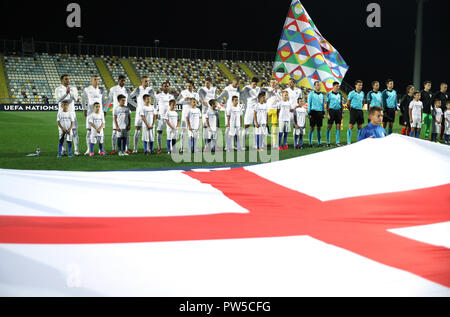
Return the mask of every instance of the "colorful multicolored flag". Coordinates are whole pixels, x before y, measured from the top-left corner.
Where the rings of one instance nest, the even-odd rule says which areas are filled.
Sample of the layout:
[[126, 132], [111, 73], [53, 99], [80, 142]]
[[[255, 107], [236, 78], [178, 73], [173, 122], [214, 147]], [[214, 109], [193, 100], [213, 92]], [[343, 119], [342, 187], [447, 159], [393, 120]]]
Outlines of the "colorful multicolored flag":
[[289, 10], [282, 33], [277, 52], [273, 69], [273, 75], [280, 83], [287, 83], [290, 78], [295, 78], [297, 85], [312, 89], [315, 81], [320, 81], [322, 91], [330, 92], [333, 82], [337, 81], [341, 83], [349, 67], [338, 52], [321, 34], [299, 0], [293, 0], [290, 6]]

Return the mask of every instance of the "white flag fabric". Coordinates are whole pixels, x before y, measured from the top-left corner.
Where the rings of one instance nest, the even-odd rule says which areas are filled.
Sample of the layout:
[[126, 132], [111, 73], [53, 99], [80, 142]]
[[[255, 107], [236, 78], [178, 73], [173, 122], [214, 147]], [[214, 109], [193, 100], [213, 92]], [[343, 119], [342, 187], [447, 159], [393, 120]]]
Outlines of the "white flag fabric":
[[450, 148], [446, 146], [395, 134], [383, 139], [368, 139], [345, 147], [282, 161], [234, 169], [193, 171], [82, 172], [0, 170], [0, 296], [326, 296], [450, 296]]

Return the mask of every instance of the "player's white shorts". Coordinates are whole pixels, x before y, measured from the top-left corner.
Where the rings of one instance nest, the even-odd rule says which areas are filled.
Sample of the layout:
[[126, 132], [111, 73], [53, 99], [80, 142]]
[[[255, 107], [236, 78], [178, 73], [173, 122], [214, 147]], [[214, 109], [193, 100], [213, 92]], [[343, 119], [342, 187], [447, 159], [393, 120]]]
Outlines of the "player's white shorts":
[[135, 127], [141, 127], [143, 124], [142, 119], [141, 117], [136, 115], [135, 120]]
[[255, 128], [255, 134], [260, 135], [267, 135], [267, 126], [266, 124], [262, 124], [257, 128]]
[[440, 133], [441, 129], [441, 124], [439, 123], [434, 122], [432, 125], [432, 133]]
[[188, 113], [188, 111], [182, 110], [180, 126], [182, 128], [188, 129], [188, 126], [186, 118]]
[[74, 119], [75, 117], [74, 123], [72, 129], [73, 130], [77, 130], [78, 128], [78, 124], [76, 114], [74, 111]]
[[162, 119], [158, 119], [157, 130], [158, 131], [162, 131], [166, 128], [166, 124], [165, 120], [161, 118]]
[[290, 132], [291, 130], [291, 126], [290, 121], [279, 121], [279, 133]]
[[73, 136], [73, 132], [71, 129], [70, 133], [66, 134], [63, 133], [61, 129], [57, 129], [59, 130], [59, 139], [60, 141], [64, 134], [64, 140], [70, 142], [72, 142]]
[[253, 125], [254, 123], [254, 110], [252, 109], [247, 109], [245, 113], [244, 120], [244, 125]]
[[193, 130], [189, 130], [189, 137], [192, 138], [196, 139], [198, 138], [199, 130], [197, 129], [191, 129]]
[[208, 129], [208, 139], [215, 139], [213, 140], [217, 139], [217, 130]]
[[295, 135], [305, 135], [306, 129], [304, 127], [300, 127], [297, 129], [296, 127], [294, 130]]
[[149, 129], [145, 126], [143, 126], [142, 129], [142, 141], [147, 142], [154, 142], [154, 136], [155, 132], [154, 129]]
[[166, 135], [167, 140], [176, 140], [178, 135], [178, 130], [176, 129], [171, 129], [168, 125], [167, 127], [167, 137]]
[[230, 125], [229, 132], [229, 136], [232, 136], [230, 137], [237, 135], [241, 134], [240, 133], [241, 128], [239, 124], [239, 126], [237, 125], [233, 125], [235, 126]]
[[90, 139], [90, 143], [95, 144], [100, 143], [98, 144], [103, 144], [104, 142], [104, 138], [103, 134], [101, 134], [95, 133], [97, 134], [91, 133]]
[[421, 128], [422, 122], [421, 124], [422, 118], [420, 117], [413, 117], [412, 123], [411, 124], [411, 128]]

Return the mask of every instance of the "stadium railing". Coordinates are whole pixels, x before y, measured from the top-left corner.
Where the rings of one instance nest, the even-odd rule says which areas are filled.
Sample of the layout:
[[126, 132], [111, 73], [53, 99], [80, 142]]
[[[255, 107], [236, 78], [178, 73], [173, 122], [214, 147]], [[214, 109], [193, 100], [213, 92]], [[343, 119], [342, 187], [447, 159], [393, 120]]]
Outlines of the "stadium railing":
[[[76, 43], [56, 42], [34, 41], [34, 53], [63, 54], [72, 54], [98, 56], [116, 56], [120, 57], [127, 56], [176, 58], [199, 59], [230, 60], [263, 61], [273, 61], [275, 57], [275, 52], [259, 51], [229, 50], [193, 49], [195, 48], [171, 48], [155, 46], [147, 46], [149, 47], [137, 46], [109, 45], [101, 44]], [[19, 40], [8, 40], [0, 39], [0, 51], [9, 54], [23, 52], [24, 44]]]

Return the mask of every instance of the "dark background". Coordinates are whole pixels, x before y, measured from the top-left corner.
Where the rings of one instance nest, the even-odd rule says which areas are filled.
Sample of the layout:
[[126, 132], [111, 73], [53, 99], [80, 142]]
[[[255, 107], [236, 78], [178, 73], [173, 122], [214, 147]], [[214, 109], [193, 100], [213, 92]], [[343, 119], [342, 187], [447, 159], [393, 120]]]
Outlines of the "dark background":
[[[30, 3], [18, 1], [3, 1], [0, 6], [4, 16], [0, 23], [0, 39], [18, 39], [32, 36], [35, 40], [77, 42], [77, 35], [83, 35], [85, 43], [153, 46], [154, 39], [160, 39], [160, 47], [175, 47], [221, 49], [221, 42], [227, 42], [230, 50], [274, 51], [274, 56], [291, 0], [254, 1], [250, 0], [206, 1], [80, 1], [75, 0], [57, 2], [35, 1]], [[350, 68], [344, 80], [351, 84], [357, 79], [363, 79], [367, 91], [372, 80], [380, 80], [383, 89], [385, 78], [395, 78], [397, 91], [402, 94], [406, 86], [413, 82], [413, 73], [416, 15], [416, 1], [356, 0], [351, 1], [303, 0], [302, 3], [322, 34], [340, 53]], [[424, 5], [423, 55], [421, 81], [433, 80], [433, 91], [437, 90], [440, 82], [448, 81], [450, 69], [449, 54], [449, 33], [450, 27], [449, 0], [428, 0]], [[71, 2], [81, 4], [82, 28], [71, 29], [66, 26], [66, 5]], [[371, 1], [381, 5], [381, 28], [369, 28], [366, 24], [366, 7]]]

